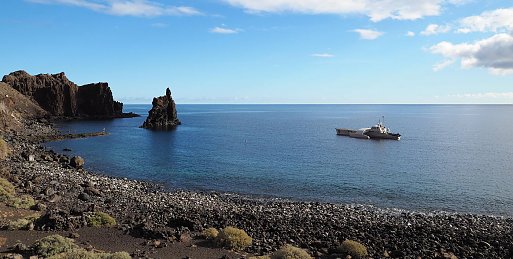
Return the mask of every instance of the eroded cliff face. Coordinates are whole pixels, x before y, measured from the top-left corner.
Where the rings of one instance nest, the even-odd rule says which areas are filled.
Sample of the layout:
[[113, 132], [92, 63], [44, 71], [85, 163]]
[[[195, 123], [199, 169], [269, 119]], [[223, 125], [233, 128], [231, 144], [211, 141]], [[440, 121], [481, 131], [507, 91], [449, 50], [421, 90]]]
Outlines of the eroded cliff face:
[[174, 101], [171, 96], [171, 92], [168, 87], [166, 90], [166, 95], [154, 98], [152, 103], [153, 107], [149, 112], [147, 119], [141, 127], [144, 128], [158, 130], [168, 130], [173, 129], [177, 126], [181, 124], [177, 116], [176, 105]]
[[2, 81], [26, 96], [31, 98], [52, 116], [95, 118], [112, 118], [121, 116], [123, 104], [119, 102], [114, 101], [110, 88], [107, 83], [100, 83], [78, 86], [67, 78], [64, 73], [52, 74], [41, 74], [33, 76], [24, 71], [17, 71], [3, 77]]
[[123, 104], [120, 102], [114, 101], [113, 99], [111, 90], [107, 83], [97, 83], [93, 84], [89, 84], [78, 87], [78, 114], [82, 115], [95, 116], [117, 116], [122, 114]]
[[52, 115], [61, 116], [77, 116], [77, 104], [76, 97], [78, 90], [78, 86], [67, 79], [64, 73], [52, 74], [41, 74], [33, 76], [24, 71], [17, 71], [3, 77], [2, 82], [6, 83], [24, 95], [29, 97], [36, 101], [41, 107]]
[[1, 82], [0, 83], [0, 136], [3, 131], [12, 129], [17, 131], [22, 125], [22, 119], [30, 119], [43, 117], [47, 115], [47, 112], [29, 98], [22, 94], [17, 91], [10, 86]]

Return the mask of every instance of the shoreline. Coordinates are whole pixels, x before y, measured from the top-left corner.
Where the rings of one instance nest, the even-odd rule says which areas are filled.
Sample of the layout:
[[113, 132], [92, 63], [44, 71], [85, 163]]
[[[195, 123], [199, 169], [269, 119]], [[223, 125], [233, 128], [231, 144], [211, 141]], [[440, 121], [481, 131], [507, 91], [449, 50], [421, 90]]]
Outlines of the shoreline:
[[[433, 258], [446, 252], [451, 252], [459, 258], [510, 258], [513, 254], [513, 219], [508, 217], [471, 214], [452, 212], [419, 212], [389, 208], [380, 208], [369, 205], [341, 204], [289, 200], [278, 198], [262, 198], [237, 194], [180, 190], [169, 191], [160, 184], [143, 181], [118, 178], [96, 174], [87, 170], [70, 167], [65, 155], [46, 150], [36, 139], [44, 139], [57, 132], [50, 124], [30, 122], [22, 134], [8, 134], [4, 136], [13, 149], [13, 155], [1, 164], [11, 167], [11, 177], [17, 179], [15, 185], [22, 193], [29, 194], [46, 205], [47, 224], [39, 227], [43, 230], [61, 230], [82, 228], [83, 224], [75, 217], [90, 211], [104, 211], [112, 215], [118, 220], [120, 229], [125, 233], [149, 239], [176, 240], [185, 232], [196, 238], [203, 229], [210, 227], [222, 228], [228, 226], [235, 226], [245, 230], [254, 240], [253, 245], [245, 251], [255, 254], [268, 254], [286, 244], [290, 244], [308, 249], [312, 255], [319, 257], [330, 255], [336, 246], [346, 239], [356, 240], [366, 245], [371, 257], [412, 257]], [[28, 161], [27, 154], [34, 155], [36, 161]]]

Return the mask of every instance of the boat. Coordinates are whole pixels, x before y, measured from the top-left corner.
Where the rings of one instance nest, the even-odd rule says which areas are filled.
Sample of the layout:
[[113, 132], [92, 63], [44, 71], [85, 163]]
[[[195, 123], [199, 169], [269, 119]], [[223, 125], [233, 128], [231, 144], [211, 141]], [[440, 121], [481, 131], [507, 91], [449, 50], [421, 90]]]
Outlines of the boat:
[[379, 120], [378, 124], [375, 125], [369, 128], [363, 128], [356, 130], [344, 128], [336, 128], [337, 135], [348, 136], [353, 138], [368, 139], [385, 139], [400, 140], [401, 134], [397, 133], [392, 133], [389, 128], [385, 127], [384, 120], [383, 116], [383, 120]]

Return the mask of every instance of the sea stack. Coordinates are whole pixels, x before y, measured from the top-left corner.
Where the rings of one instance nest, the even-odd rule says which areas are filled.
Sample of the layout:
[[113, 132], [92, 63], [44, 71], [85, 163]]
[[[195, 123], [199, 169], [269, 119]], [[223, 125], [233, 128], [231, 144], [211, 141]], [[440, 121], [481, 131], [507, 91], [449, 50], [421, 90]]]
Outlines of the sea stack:
[[176, 126], [180, 125], [181, 123], [177, 117], [176, 105], [174, 101], [171, 96], [171, 91], [167, 87], [165, 96], [155, 97], [152, 102], [152, 107], [146, 120], [141, 127], [146, 129], [163, 130], [168, 130], [176, 128]]

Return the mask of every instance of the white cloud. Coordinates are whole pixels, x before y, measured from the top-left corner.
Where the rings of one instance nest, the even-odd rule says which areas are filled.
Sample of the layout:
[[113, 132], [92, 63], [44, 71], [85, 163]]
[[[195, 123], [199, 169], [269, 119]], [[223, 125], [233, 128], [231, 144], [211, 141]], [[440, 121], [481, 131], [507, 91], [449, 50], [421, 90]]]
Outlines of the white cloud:
[[113, 15], [124, 16], [152, 17], [169, 15], [174, 16], [178, 16], [183, 15], [187, 16], [196, 15], [201, 15], [201, 12], [192, 7], [184, 6], [167, 6], [159, 3], [146, 0], [27, 0], [31, 2], [43, 4], [59, 4], [79, 7]]
[[352, 31], [355, 32], [359, 34], [361, 39], [370, 40], [374, 40], [378, 38], [384, 34], [383, 32], [367, 29], [356, 29]]
[[442, 33], [446, 33], [450, 31], [451, 27], [447, 25], [429, 24], [424, 31], [423, 30], [420, 34], [425, 36], [434, 35]]
[[426, 16], [436, 16], [441, 13], [443, 5], [450, 4], [461, 3], [462, 0], [418, 0], [414, 1], [408, 0], [222, 0], [232, 5], [243, 8], [249, 12], [257, 12], [280, 13], [284, 12], [314, 14], [336, 14], [340, 15], [351, 14], [362, 14], [368, 16], [372, 21], [376, 22], [387, 19], [406, 20], [414, 20], [422, 18]]
[[415, 32], [409, 31], [406, 33], [406, 36], [410, 37], [414, 37], [416, 35]]
[[467, 17], [460, 20], [459, 23], [459, 28], [457, 31], [461, 33], [478, 32], [504, 32], [513, 31], [513, 7], [508, 9], [496, 9], [498, 10], [484, 12], [480, 15]]
[[211, 33], [224, 34], [236, 34], [240, 32], [242, 30], [238, 29], [232, 29], [224, 27], [215, 27], [211, 29], [210, 30]]
[[[472, 43], [467, 43], [455, 44], [445, 41], [433, 46], [429, 49], [431, 53], [438, 54], [443, 56], [450, 60], [455, 60], [460, 59], [462, 68], [466, 68], [481, 67], [488, 68], [491, 73], [497, 75], [513, 74], [513, 35], [504, 33], [500, 34], [497, 34], [489, 38]], [[450, 64], [439, 66], [440, 69]], [[439, 64], [445, 64], [443, 62]]]
[[316, 53], [311, 55], [312, 57], [323, 58], [331, 58], [335, 57], [335, 55], [327, 53]]
[[435, 71], [436, 72], [441, 70], [448, 66], [452, 65], [455, 61], [454, 59], [450, 59], [443, 61], [434, 65], [433, 66], [433, 71]]

